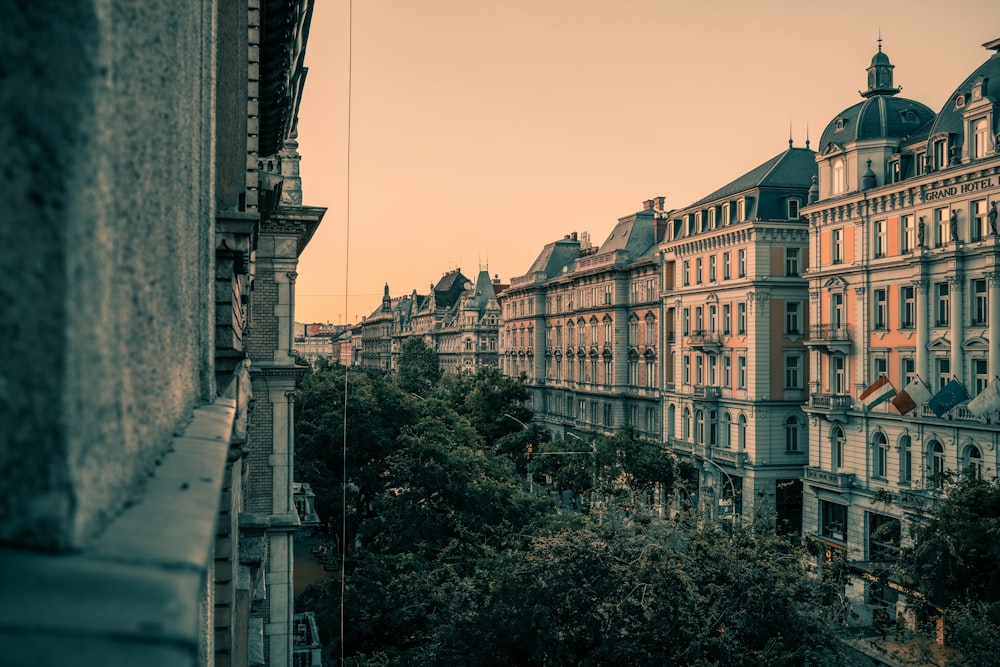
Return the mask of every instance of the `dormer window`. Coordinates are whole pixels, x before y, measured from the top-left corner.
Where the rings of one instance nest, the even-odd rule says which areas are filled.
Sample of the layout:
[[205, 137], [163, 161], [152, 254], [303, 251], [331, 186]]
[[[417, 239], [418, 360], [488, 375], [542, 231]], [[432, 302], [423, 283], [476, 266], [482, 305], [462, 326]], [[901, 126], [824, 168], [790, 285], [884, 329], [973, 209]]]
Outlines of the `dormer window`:
[[972, 122], [970, 125], [972, 136], [971, 146], [972, 150], [972, 159], [980, 159], [986, 156], [989, 149], [989, 136], [987, 118], [981, 118]]
[[789, 199], [787, 203], [788, 215], [788, 219], [795, 220], [799, 218], [799, 206], [800, 202], [796, 199]]
[[960, 94], [955, 97], [955, 104], [956, 108], [961, 108], [965, 106], [966, 102], [966, 98], [964, 94]]
[[835, 131], [841, 131], [845, 129], [847, 118], [837, 118], [835, 121]]

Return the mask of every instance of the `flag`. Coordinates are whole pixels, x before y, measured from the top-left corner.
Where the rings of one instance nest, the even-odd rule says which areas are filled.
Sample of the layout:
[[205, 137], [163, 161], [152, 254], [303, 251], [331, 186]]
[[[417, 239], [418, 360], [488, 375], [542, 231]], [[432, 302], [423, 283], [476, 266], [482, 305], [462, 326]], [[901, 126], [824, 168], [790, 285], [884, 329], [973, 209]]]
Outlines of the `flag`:
[[883, 375], [863, 392], [859, 397], [860, 403], [869, 410], [885, 401], [890, 399], [896, 395], [896, 391], [887, 378]]
[[927, 402], [931, 397], [931, 393], [927, 387], [916, 374], [913, 379], [894, 397], [890, 400], [894, 406], [903, 416], [917, 407], [917, 405]]
[[940, 417], [963, 401], [969, 398], [968, 394], [964, 387], [957, 380], [953, 379], [928, 401], [929, 406], [936, 416]]
[[995, 377], [984, 390], [977, 395], [967, 406], [968, 410], [977, 417], [982, 417], [990, 412], [1000, 408], [1000, 377]]

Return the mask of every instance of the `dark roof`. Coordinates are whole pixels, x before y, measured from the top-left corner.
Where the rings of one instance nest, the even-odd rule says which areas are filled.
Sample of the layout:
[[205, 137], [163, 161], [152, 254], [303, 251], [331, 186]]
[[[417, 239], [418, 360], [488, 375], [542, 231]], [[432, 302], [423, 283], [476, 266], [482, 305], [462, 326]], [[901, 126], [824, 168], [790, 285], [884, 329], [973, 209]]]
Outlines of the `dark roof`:
[[832, 143], [841, 145], [863, 139], [886, 138], [903, 139], [913, 134], [934, 117], [933, 111], [922, 103], [897, 96], [875, 95], [844, 110], [830, 121], [822, 133], [819, 146], [821, 150]]
[[[956, 97], [961, 94], [965, 96], [966, 107], [968, 105], [973, 85], [978, 79], [988, 79], [983, 95], [996, 100], [1000, 99], [1000, 52], [997, 52], [970, 74], [952, 93], [944, 103], [929, 132], [929, 136], [945, 132], [954, 133], [957, 145], [961, 146], [964, 137], [963, 124], [963, 115], [964, 107], [956, 107]], [[989, 42], [983, 46], [989, 47]]]
[[[758, 187], [793, 187], [808, 186], [812, 175], [816, 172], [815, 153], [812, 149], [791, 147], [712, 193], [685, 208], [692, 208]], [[809, 174], [803, 181], [803, 174]]]
[[573, 264], [580, 255], [580, 240], [567, 237], [546, 245], [529, 269], [528, 274], [544, 272], [548, 279], [562, 273], [563, 266], [571, 268]]
[[654, 212], [650, 210], [644, 210], [620, 219], [606, 240], [600, 247], [597, 254], [602, 254], [612, 252], [616, 250], [627, 250], [633, 259], [639, 257], [648, 250], [650, 246], [655, 245], [655, 225]]

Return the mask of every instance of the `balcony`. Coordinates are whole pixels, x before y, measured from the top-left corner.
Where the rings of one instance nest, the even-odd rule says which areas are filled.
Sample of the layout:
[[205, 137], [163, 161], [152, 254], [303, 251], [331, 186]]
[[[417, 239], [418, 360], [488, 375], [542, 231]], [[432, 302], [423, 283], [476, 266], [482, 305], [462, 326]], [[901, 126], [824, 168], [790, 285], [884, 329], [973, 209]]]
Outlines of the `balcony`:
[[803, 341], [806, 346], [828, 353], [839, 353], [846, 354], [850, 353], [852, 347], [851, 332], [849, 327], [845, 325], [820, 324], [810, 326], [808, 338]]
[[931, 489], [921, 490], [904, 489], [900, 491], [899, 504], [901, 508], [905, 511], [922, 514], [936, 511], [940, 505], [941, 498], [938, 492]]
[[670, 448], [677, 452], [681, 452], [690, 454], [694, 451], [693, 444], [694, 443], [674, 438], [669, 438], [668, 441]]
[[693, 396], [695, 400], [708, 401], [717, 401], [721, 395], [721, 390], [719, 386], [701, 385], [695, 385], [693, 388]]
[[744, 452], [740, 452], [729, 449], [723, 449], [714, 447], [710, 449], [710, 458], [715, 461], [721, 463], [737, 468], [742, 468], [746, 456]]
[[709, 353], [717, 353], [721, 351], [722, 345], [721, 335], [717, 332], [704, 330], [693, 330], [689, 336], [690, 346], [693, 349], [703, 351]]
[[851, 490], [854, 486], [854, 475], [850, 473], [842, 473], [830, 472], [811, 467], [805, 468], [805, 480], [812, 485], [838, 491]]
[[853, 404], [853, 400], [849, 395], [837, 394], [824, 394], [812, 393], [809, 397], [808, 407], [810, 411], [819, 413], [827, 419], [834, 417], [844, 417]]

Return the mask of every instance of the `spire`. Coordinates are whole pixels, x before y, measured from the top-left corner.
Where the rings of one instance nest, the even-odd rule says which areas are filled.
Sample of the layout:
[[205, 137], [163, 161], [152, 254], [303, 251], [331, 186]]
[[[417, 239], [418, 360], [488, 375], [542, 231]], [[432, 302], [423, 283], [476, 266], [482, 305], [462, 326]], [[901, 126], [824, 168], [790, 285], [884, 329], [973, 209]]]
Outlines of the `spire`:
[[790, 150], [793, 146], [792, 127], [792, 122], [790, 118], [789, 125], [789, 137], [788, 142], [789, 148]]
[[806, 127], [806, 132], [805, 147], [807, 150], [810, 148], [809, 129], [808, 121], [807, 120]]
[[879, 30], [877, 42], [877, 52], [871, 61], [871, 65], [867, 68], [868, 78], [868, 90], [860, 93], [862, 97], [868, 98], [878, 95], [896, 95], [901, 91], [901, 87], [893, 87], [893, 66], [888, 57], [882, 50], [882, 38]]

